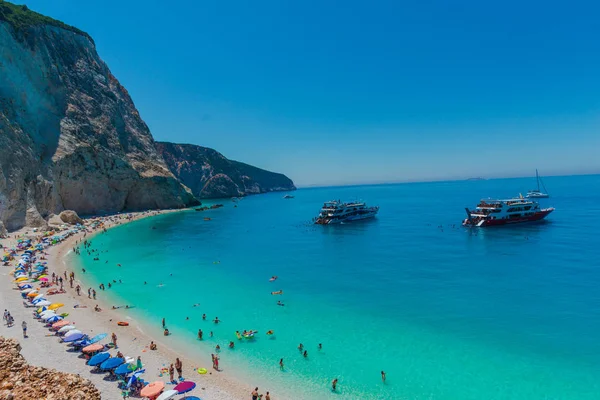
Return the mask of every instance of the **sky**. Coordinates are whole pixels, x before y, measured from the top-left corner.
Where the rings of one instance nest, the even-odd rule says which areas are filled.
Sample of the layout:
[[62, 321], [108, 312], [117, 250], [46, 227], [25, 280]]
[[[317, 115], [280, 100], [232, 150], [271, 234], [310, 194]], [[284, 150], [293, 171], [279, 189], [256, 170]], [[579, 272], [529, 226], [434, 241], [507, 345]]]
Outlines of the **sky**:
[[503, 1], [339, 1], [199, 1], [105, 0], [101, 2], [74, 0], [31, 0], [18, 3], [82, 29], [94, 38], [99, 54], [129, 92], [155, 139], [213, 147], [227, 157], [288, 175], [298, 186], [351, 184], [494, 177], [533, 176], [537, 167], [543, 175], [600, 173], [600, 43], [599, 4], [593, 2]]

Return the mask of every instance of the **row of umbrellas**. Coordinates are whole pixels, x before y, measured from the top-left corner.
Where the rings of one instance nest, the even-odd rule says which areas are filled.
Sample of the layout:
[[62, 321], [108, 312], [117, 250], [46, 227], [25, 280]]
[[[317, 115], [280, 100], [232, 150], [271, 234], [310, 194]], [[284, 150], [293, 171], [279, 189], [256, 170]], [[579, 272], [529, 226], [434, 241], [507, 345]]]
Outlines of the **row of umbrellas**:
[[[65, 320], [66, 314], [60, 315], [56, 313], [64, 304], [51, 302], [32, 285], [33, 280], [49, 281], [45, 274], [46, 265], [41, 263], [31, 266], [29, 274], [27, 272], [28, 265], [33, 257], [33, 251], [44, 249], [42, 244], [26, 249], [13, 273], [13, 274], [22, 296], [31, 302], [34, 306], [38, 307], [35, 313], [36, 317], [48, 324], [51, 330], [55, 331], [62, 336], [61, 340], [75, 348], [79, 348], [82, 352], [93, 355], [86, 363], [103, 371], [107, 371], [123, 377], [129, 376], [127, 383], [127, 389], [145, 372], [140, 365], [133, 364], [133, 359], [118, 357], [113, 357], [107, 352], [101, 352], [106, 348], [100, 341], [107, 337], [106, 333], [99, 334], [91, 338], [76, 328], [72, 321]], [[197, 386], [193, 381], [182, 381], [172, 389], [164, 391], [165, 383], [161, 381], [156, 381], [148, 384], [141, 389], [140, 396], [156, 400], [170, 400], [176, 396], [190, 392]], [[30, 241], [20, 243], [22, 247], [31, 247]], [[192, 400], [201, 400], [197, 397], [191, 396], [183, 399]], [[52, 238], [60, 240], [63, 238]]]

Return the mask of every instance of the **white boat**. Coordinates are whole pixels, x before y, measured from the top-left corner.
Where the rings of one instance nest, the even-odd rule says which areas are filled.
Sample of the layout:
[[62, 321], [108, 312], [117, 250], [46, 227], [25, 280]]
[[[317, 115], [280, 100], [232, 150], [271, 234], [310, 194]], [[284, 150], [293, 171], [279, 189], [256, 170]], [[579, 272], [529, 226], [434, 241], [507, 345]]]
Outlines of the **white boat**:
[[335, 224], [345, 222], [349, 222], [367, 219], [375, 217], [379, 210], [379, 206], [369, 207], [363, 202], [357, 202], [343, 203], [338, 200], [334, 201], [325, 202], [318, 216], [315, 220], [315, 224]]
[[466, 208], [467, 217], [463, 222], [463, 226], [472, 227], [484, 227], [499, 226], [518, 223], [533, 222], [542, 220], [555, 210], [551, 207], [542, 209], [538, 202], [521, 197], [503, 200], [493, 199], [482, 199], [473, 211]]
[[[537, 189], [531, 190], [527, 193], [526, 197], [529, 198], [548, 198], [550, 197], [540, 177], [539, 176], [538, 171], [536, 168], [536, 173]], [[540, 189], [540, 182], [544, 190], [544, 192], [543, 193]]]

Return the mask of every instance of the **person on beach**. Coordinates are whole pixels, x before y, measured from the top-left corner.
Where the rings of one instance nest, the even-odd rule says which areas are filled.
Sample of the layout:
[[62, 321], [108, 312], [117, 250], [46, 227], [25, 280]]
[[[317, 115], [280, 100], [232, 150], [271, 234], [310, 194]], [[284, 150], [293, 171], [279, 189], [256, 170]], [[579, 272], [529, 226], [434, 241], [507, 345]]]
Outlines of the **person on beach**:
[[259, 396], [258, 391], [258, 387], [254, 387], [256, 388], [251, 392], [252, 400], [258, 400]]
[[170, 378], [170, 382], [174, 382], [174, 368], [173, 364], [170, 364], [169, 372]]
[[92, 296], [95, 301], [96, 299], [96, 291], [94, 290], [92, 290]]
[[381, 376], [383, 384], [384, 383], [386, 382], [386, 373], [383, 371], [381, 371]]
[[199, 328], [198, 334], [198, 338], [199, 340], [203, 340], [203, 331], [200, 329]]
[[338, 380], [336, 377], [332, 382], [332, 391], [334, 391], [335, 393], [337, 386]]
[[77, 295], [81, 295], [80, 290], [81, 292], [81, 288], [80, 285], [77, 285], [76, 288]]
[[27, 325], [26, 321], [23, 321], [22, 323], [23, 337], [26, 338], [27, 338]]
[[284, 364], [283, 359], [282, 357], [279, 362], [280, 367], [280, 371], [281, 369], [283, 372], [284, 368]]
[[113, 345], [114, 343], [115, 349], [118, 348], [117, 341], [117, 337], [115, 333], [113, 332], [111, 336], [112, 341]]
[[149, 347], [150, 347], [150, 350], [157, 350], [157, 346], [152, 340]]
[[270, 395], [271, 394], [267, 391], [265, 395], [265, 400], [271, 400]]
[[95, 305], [94, 309], [96, 312], [100, 312], [102, 311], [100, 307], [99, 307], [97, 303], [96, 306]]
[[91, 298], [91, 288], [88, 288], [88, 298]]
[[141, 370], [143, 367], [142, 360], [141, 362], [141, 358], [139, 355], [137, 358], [136, 366], [136, 370]]
[[181, 381], [183, 379], [182, 376], [182, 363], [180, 359], [178, 358], [176, 358], [175, 367], [178, 374], [178, 377]]

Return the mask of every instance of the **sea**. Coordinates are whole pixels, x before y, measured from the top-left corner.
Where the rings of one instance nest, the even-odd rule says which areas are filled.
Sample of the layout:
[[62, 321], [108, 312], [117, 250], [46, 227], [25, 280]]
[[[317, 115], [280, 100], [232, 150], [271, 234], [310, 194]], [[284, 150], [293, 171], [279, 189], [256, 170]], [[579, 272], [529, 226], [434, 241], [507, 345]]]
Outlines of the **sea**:
[[[544, 222], [492, 228], [464, 228], [465, 207], [474, 207], [482, 197], [511, 198], [535, 186], [535, 179], [529, 178], [310, 188], [295, 190], [293, 199], [283, 199], [283, 192], [249, 196], [236, 202], [229, 199], [206, 202], [224, 204], [221, 209], [164, 214], [117, 227], [91, 238], [96, 253], [69, 256], [87, 270], [84, 279], [114, 306], [135, 306], [122, 314], [133, 323], [197, 361], [197, 365], [186, 366], [186, 378], [201, 383], [204, 377], [193, 372], [192, 367], [211, 368], [210, 355], [219, 344], [221, 373], [239, 377], [263, 393], [270, 391], [274, 399], [368, 399], [513, 400], [600, 399], [600, 175], [548, 177], [543, 180], [551, 196], [540, 203], [557, 208]], [[311, 223], [325, 200], [362, 200], [381, 207], [376, 219], [332, 226], [316, 226]], [[237, 339], [235, 331], [258, 330], [254, 339]], [[161, 319], [165, 318], [172, 336], [162, 337]], [[111, 289], [100, 291], [97, 285], [114, 281]], [[331, 381], [338, 378], [337, 391], [331, 391]], [[199, 328], [204, 331], [204, 341], [196, 339]], [[297, 349], [301, 343], [308, 357]]]

